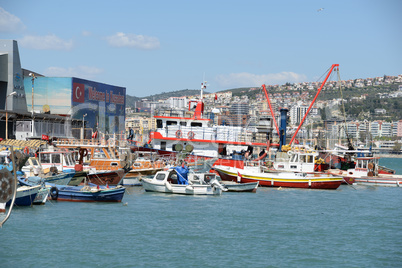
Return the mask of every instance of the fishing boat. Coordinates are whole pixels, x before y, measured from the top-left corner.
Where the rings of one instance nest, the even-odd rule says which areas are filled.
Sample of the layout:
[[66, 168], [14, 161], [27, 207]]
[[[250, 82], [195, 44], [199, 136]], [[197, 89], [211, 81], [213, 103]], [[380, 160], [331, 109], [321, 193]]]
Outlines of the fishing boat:
[[384, 174], [379, 172], [379, 161], [380, 157], [370, 156], [357, 157], [355, 167], [347, 170], [333, 169], [326, 170], [328, 173], [333, 175], [342, 176], [351, 183], [363, 185], [380, 186], [385, 186], [398, 187], [402, 186], [402, 175], [392, 174]]
[[343, 177], [339, 176], [333, 176], [329, 174], [313, 174], [294, 172], [288, 172], [270, 171], [262, 170], [260, 166], [248, 167], [241, 169], [235, 167], [223, 166], [215, 166], [213, 167], [218, 173], [223, 181], [252, 182], [258, 181], [261, 186], [274, 187], [306, 188], [315, 189], [337, 189], [343, 181]]
[[88, 166], [89, 164], [90, 169], [86, 177], [88, 182], [100, 185], [106, 185], [113, 186], [121, 184], [123, 178], [130, 169], [131, 163], [127, 152], [121, 152], [115, 141], [104, 142], [106, 141], [82, 140], [69, 140], [61, 139], [53, 142], [58, 148], [62, 148], [75, 150], [79, 158], [79, 162], [75, 167], [76, 171], [84, 170], [85, 166], [83, 163], [83, 157], [89, 157]]
[[115, 187], [101, 186], [88, 183], [90, 184], [79, 186], [58, 185], [46, 184], [50, 189], [50, 196], [52, 200], [62, 201], [81, 202], [121, 202], [125, 192], [125, 188], [119, 185]]
[[22, 176], [17, 176], [19, 186], [33, 186], [40, 185], [41, 187], [38, 192], [33, 203], [35, 205], [44, 205], [48, 199], [49, 191], [45, 184], [45, 179], [35, 176], [28, 177]]
[[200, 98], [196, 100], [190, 100], [188, 104], [188, 111], [183, 110], [161, 111], [157, 114], [153, 116], [156, 121], [156, 130], [150, 132], [149, 139], [145, 147], [133, 146], [131, 148], [132, 152], [137, 152], [150, 151], [155, 152], [162, 156], [171, 157], [180, 157], [185, 159], [189, 163], [204, 159], [209, 159], [228, 156], [242, 151], [244, 155], [251, 156], [255, 147], [264, 148], [267, 146], [267, 128], [260, 129], [256, 127], [246, 127], [231, 125], [225, 123], [215, 124], [214, 122], [215, 112], [220, 111], [217, 109], [211, 110], [210, 116], [204, 112], [203, 91], [206, 87], [206, 83], [202, 83]]
[[52, 167], [47, 170], [43, 169], [41, 164], [36, 157], [29, 157], [24, 166], [20, 169], [24, 174], [25, 179], [29, 181], [29, 178], [33, 178], [34, 180], [38, 180], [42, 179], [46, 182], [51, 183], [63, 185], [68, 185], [71, 181], [75, 174], [75, 170], [65, 170], [65, 172], [58, 172], [57, 168], [53, 169]]
[[173, 169], [165, 171], [160, 171], [155, 174], [153, 178], [142, 178], [142, 185], [145, 191], [150, 192], [155, 192], [175, 194], [192, 195], [221, 195], [222, 191], [227, 191], [215, 178], [207, 182], [203, 180], [198, 180], [198, 183], [178, 184], [178, 178], [179, 174]]
[[49, 172], [51, 169], [59, 173], [64, 172], [69, 173], [73, 171], [74, 175], [68, 184], [69, 185], [78, 185], [85, 179], [86, 175], [91, 169], [91, 167], [86, 167], [82, 170], [76, 170], [75, 167], [74, 152], [69, 150], [52, 146], [47, 146], [49, 147], [44, 148], [37, 152], [37, 158], [42, 167], [44, 173]]
[[[37, 186], [21, 186], [17, 188], [17, 190], [16, 197], [14, 205], [19, 206], [31, 206], [37, 195], [41, 187], [40, 185], [35, 185]], [[7, 205], [11, 205], [11, 200], [7, 201]]]

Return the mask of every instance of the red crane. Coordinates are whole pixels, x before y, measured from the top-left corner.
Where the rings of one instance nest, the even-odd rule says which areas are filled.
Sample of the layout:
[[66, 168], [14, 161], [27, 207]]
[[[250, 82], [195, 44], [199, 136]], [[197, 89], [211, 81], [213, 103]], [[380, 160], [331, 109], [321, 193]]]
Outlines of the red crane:
[[267, 92], [265, 84], [263, 84], [262, 87], [264, 91], [269, 107], [269, 109], [270, 109], [273, 120], [278, 134], [278, 137], [279, 135], [280, 137], [279, 130], [275, 117], [274, 113], [272, 109], [270, 99]]
[[339, 67], [339, 64], [333, 64], [330, 69], [327, 75], [319, 88], [317, 93], [309, 107], [307, 111], [299, 125], [291, 140], [289, 144], [291, 145], [295, 138], [299, 130], [304, 122], [304, 121], [313, 105], [317, 98], [320, 92], [325, 84], [331, 73], [335, 67]]

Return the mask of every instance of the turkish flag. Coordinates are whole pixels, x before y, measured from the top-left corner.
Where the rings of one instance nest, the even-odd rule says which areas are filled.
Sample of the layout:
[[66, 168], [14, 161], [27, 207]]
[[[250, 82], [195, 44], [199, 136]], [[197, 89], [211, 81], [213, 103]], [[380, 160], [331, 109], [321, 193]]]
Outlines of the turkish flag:
[[215, 99], [216, 101], [218, 97], [216, 93], [215, 95]]
[[73, 102], [77, 102], [84, 103], [85, 101], [85, 85], [83, 84], [77, 83], [73, 83], [73, 93], [72, 91], [73, 97]]
[[46, 140], [49, 141], [49, 136], [47, 135], [42, 134], [42, 140]]
[[240, 183], [242, 179], [242, 175], [238, 172], [240, 171], [237, 171], [237, 182]]

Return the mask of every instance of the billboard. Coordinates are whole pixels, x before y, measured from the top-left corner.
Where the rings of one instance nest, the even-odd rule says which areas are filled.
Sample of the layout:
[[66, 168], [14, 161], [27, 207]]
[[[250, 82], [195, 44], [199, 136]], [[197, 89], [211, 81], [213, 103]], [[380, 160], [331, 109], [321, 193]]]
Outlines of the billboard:
[[[30, 77], [25, 77], [24, 82], [28, 111], [32, 111], [32, 86], [34, 93], [34, 112], [39, 113], [46, 112], [50, 109], [50, 114], [67, 115], [71, 115], [71, 119], [84, 120], [87, 138], [93, 132], [97, 130], [101, 133], [110, 134], [121, 134], [125, 129], [125, 115], [126, 89], [124, 88], [72, 77], [37, 77], [34, 81], [33, 87], [32, 82]], [[79, 129], [82, 126], [73, 126], [71, 127]]]
[[71, 116], [75, 119], [83, 119], [85, 122], [85, 129], [91, 128], [94, 132], [98, 129], [101, 133], [110, 134], [121, 134], [125, 128], [125, 113], [126, 93], [126, 89], [122, 87], [119, 87], [76, 78], [72, 78], [71, 104], [72, 109]]
[[28, 111], [31, 112], [32, 110], [32, 91], [34, 98], [33, 104], [35, 113], [42, 113], [46, 112], [43, 107], [49, 107], [51, 114], [65, 115], [70, 114], [71, 108], [71, 82], [72, 78], [41, 77], [36, 77], [32, 83], [31, 77], [24, 77], [24, 83], [26, 99]]

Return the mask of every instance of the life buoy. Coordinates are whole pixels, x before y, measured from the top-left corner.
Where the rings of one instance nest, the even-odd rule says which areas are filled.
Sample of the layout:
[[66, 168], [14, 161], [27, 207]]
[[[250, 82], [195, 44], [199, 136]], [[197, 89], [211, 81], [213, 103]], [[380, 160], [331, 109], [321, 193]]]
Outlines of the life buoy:
[[182, 136], [182, 131], [181, 130], [177, 130], [175, 134], [177, 138], [181, 138]]
[[195, 135], [195, 133], [191, 131], [188, 132], [188, 137], [189, 139], [193, 139]]
[[24, 153], [27, 154], [29, 154], [29, 148], [27, 147], [24, 148]]
[[59, 191], [57, 187], [56, 186], [52, 186], [54, 187], [51, 187], [50, 191], [50, 195], [52, 199], [52, 200], [56, 200], [58, 199]]

